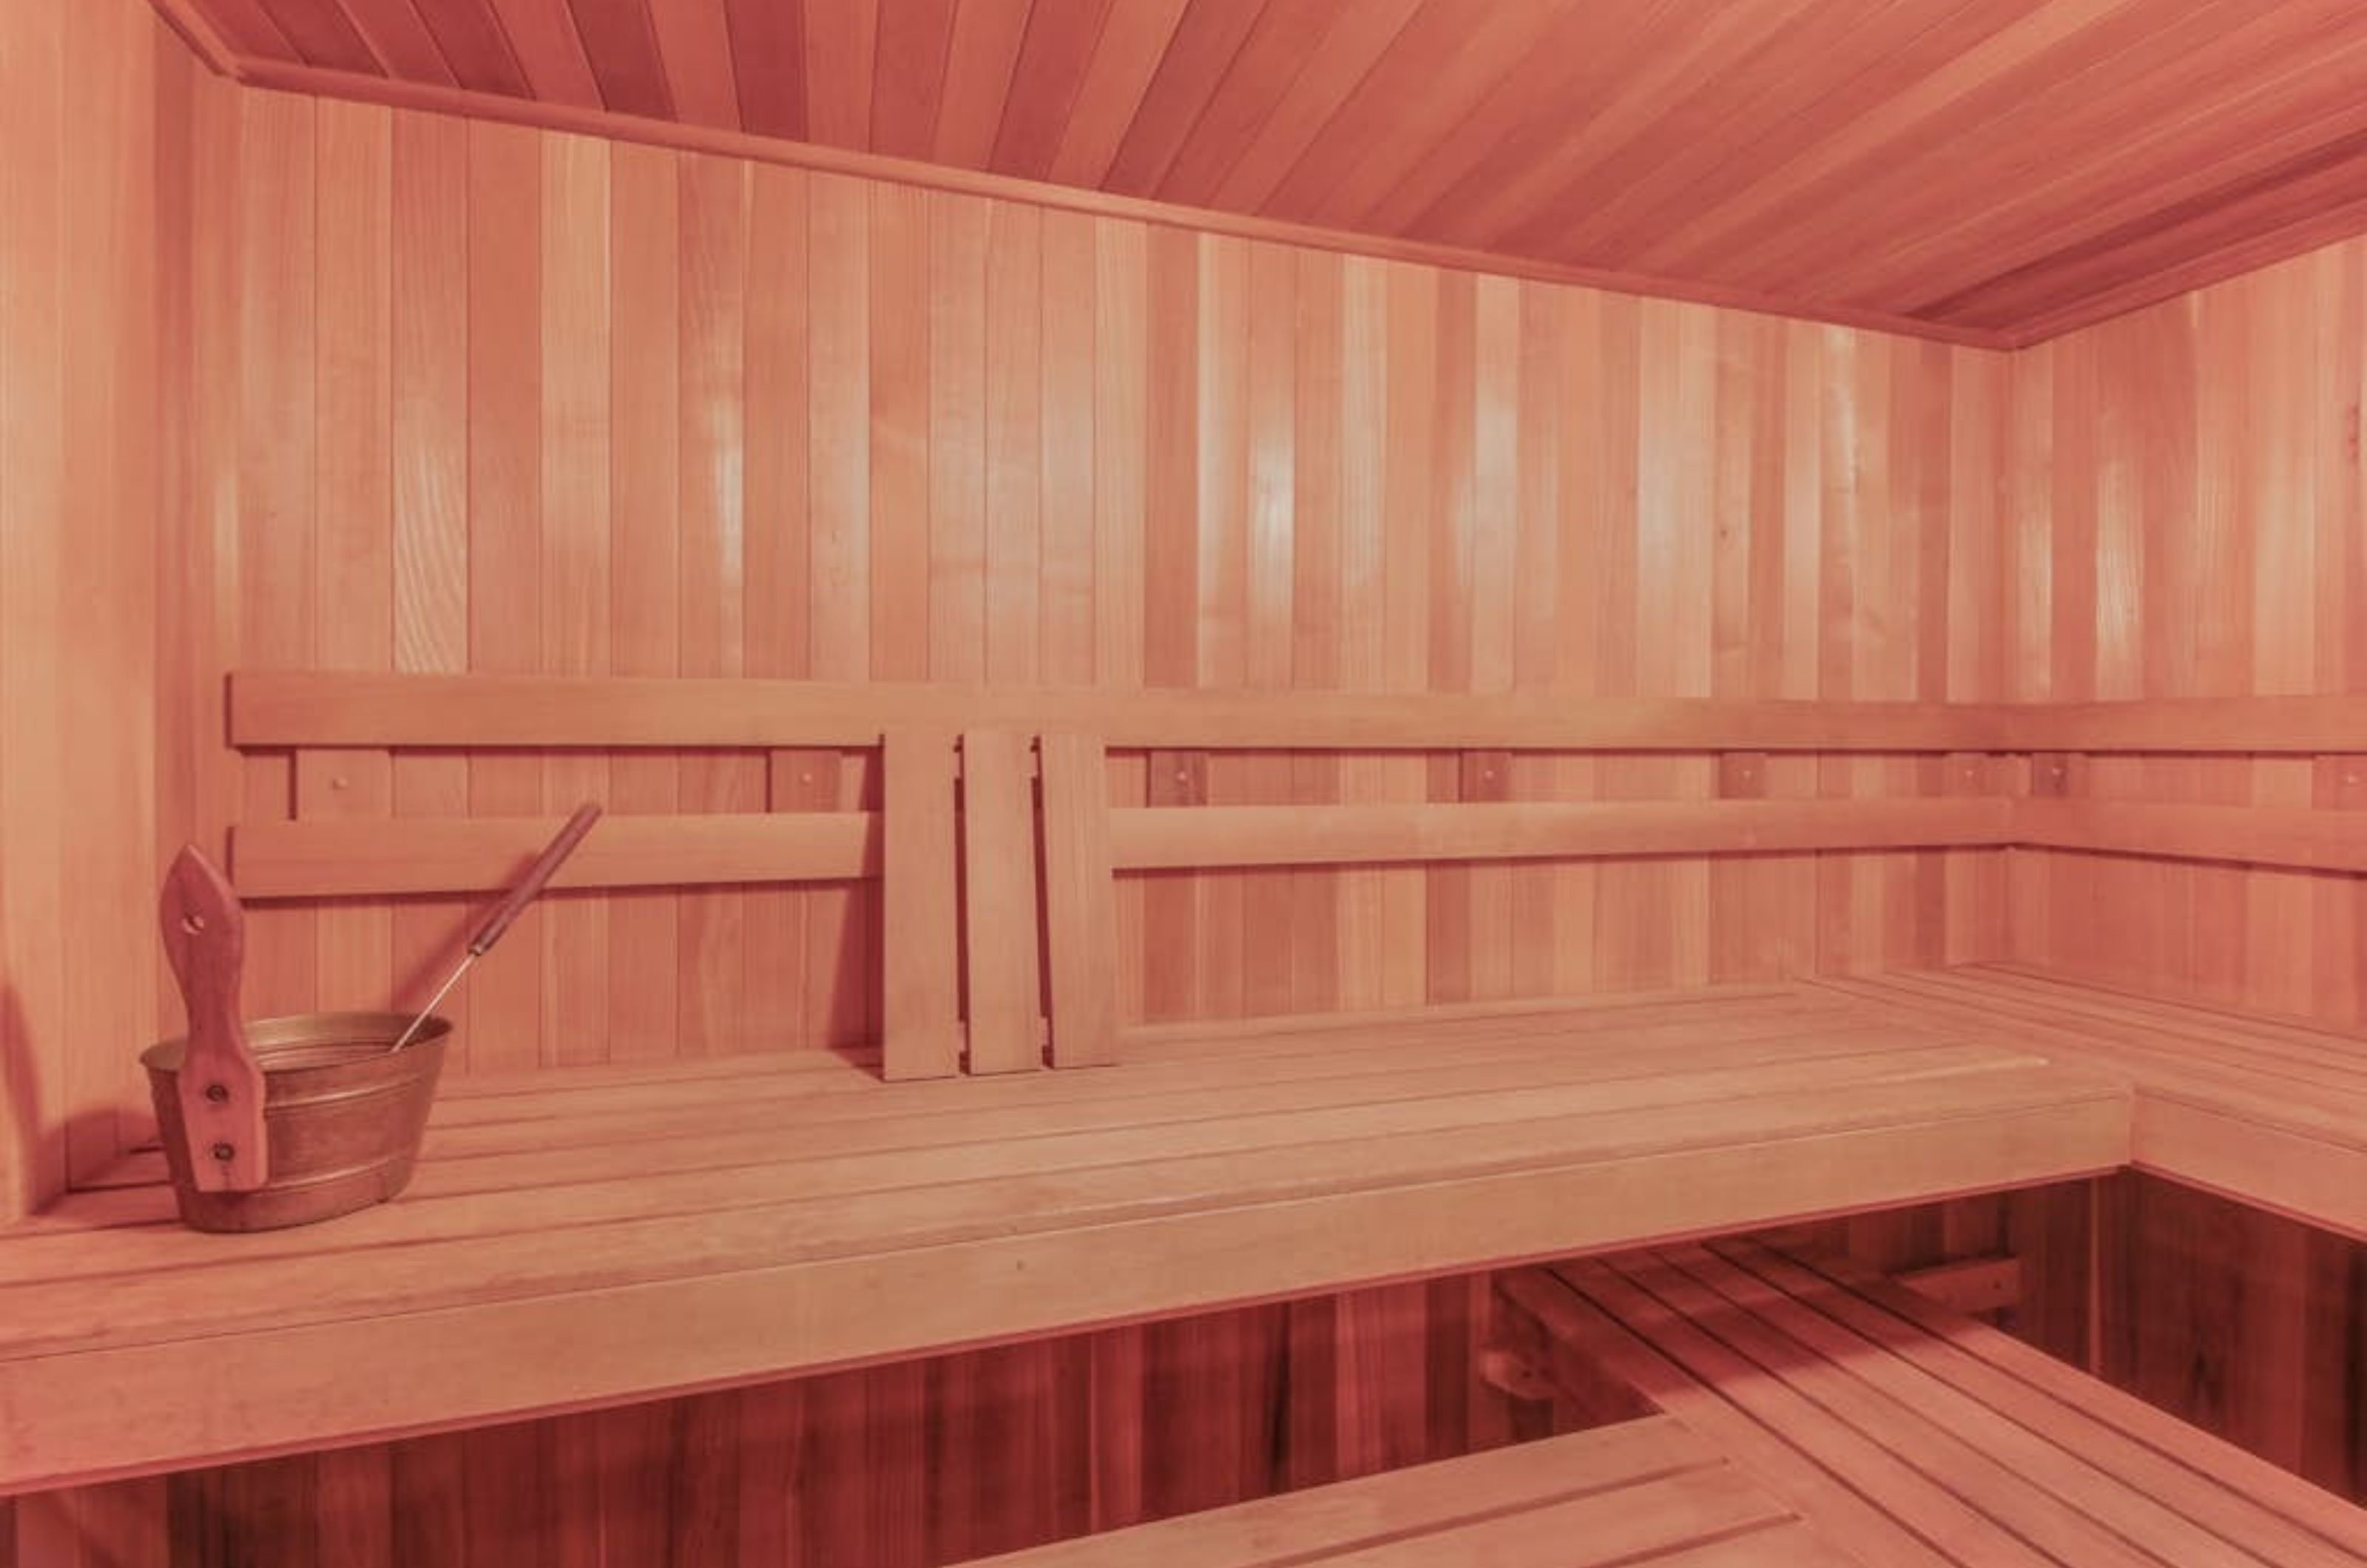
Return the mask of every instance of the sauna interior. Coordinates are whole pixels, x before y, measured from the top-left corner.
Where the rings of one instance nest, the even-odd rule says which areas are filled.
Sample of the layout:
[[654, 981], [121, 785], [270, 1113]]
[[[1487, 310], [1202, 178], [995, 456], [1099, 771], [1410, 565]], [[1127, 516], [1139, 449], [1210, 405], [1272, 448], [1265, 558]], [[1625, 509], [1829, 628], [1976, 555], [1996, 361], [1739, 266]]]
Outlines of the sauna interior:
[[[2367, 13], [2350, 0], [0, 0], [0, 1568], [1127, 1568], [2345, 1564], [2367, 1549]], [[263, 1020], [418, 1013], [563, 818], [586, 801], [604, 815], [413, 1045], [337, 1044], [355, 1075], [440, 1063], [407, 1188], [315, 1223], [209, 1231], [180, 1217], [207, 1193], [248, 1224], [314, 1179], [300, 1115], [397, 1126], [355, 1089], [302, 1109]], [[230, 878], [210, 922], [160, 903], [189, 845]], [[178, 1078], [151, 1083], [142, 1053], [187, 1032]], [[206, 953], [187, 1006], [166, 949]]]

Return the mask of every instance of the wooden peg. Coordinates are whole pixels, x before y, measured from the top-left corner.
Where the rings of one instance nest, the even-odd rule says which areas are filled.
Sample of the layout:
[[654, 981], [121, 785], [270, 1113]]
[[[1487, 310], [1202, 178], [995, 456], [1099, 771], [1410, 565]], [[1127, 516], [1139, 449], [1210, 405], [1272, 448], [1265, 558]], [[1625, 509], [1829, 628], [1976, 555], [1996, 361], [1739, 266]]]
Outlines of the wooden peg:
[[1739, 799], [1765, 798], [1769, 793], [1767, 752], [1760, 751], [1733, 751], [1719, 754], [1717, 761], [1717, 794], [1720, 798]]

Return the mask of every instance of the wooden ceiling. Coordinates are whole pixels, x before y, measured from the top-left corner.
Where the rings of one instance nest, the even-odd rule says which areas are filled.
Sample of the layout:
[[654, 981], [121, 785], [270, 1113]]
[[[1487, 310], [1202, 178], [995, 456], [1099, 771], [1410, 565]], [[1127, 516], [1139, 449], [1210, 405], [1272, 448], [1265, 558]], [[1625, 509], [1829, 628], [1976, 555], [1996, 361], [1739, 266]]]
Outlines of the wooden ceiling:
[[2357, 0], [158, 0], [238, 74], [268, 85], [520, 115], [474, 95], [547, 105], [553, 122], [584, 126], [583, 110], [866, 152], [1425, 246], [1489, 253], [1515, 270], [1568, 269], [1638, 288], [2003, 342], [2027, 342], [2367, 227], [2367, 6]]

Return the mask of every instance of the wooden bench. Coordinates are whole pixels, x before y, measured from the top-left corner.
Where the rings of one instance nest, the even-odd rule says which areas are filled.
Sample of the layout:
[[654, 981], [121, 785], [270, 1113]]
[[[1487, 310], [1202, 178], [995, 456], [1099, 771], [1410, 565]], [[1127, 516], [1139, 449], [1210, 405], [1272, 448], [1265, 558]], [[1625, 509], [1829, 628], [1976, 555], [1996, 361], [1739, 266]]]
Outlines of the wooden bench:
[[1818, 987], [1950, 1027], [1976, 1028], [2056, 1059], [2085, 1065], [2126, 1079], [2134, 1089], [2133, 1159], [2137, 1168], [2367, 1240], [2367, 1039], [2315, 1025], [2118, 992], [2000, 964], [1935, 972], [1819, 979]]
[[2116, 1084], [1794, 987], [1321, 1024], [1238, 1037], [1144, 1042], [1127, 1064], [1101, 1071], [885, 1084], [868, 1066], [824, 1054], [455, 1081], [437, 1106], [414, 1189], [397, 1203], [312, 1228], [229, 1238], [178, 1230], [154, 1185], [79, 1194], [0, 1240], [0, 1481], [8, 1490], [490, 1420], [1216, 1305], [2101, 1172], [2126, 1162], [2126, 1095]]
[[1673, 1420], [1654, 1417], [979, 1561], [981, 1568], [1444, 1568], [1483, 1563], [1498, 1568], [1589, 1568], [1635, 1564], [1671, 1568], [1796, 1568], [1839, 1561], [1799, 1517], [1720, 1453]]
[[1658, 1249], [1508, 1274], [1499, 1288], [1545, 1349], [1554, 1381], [1588, 1402], [1625, 1389], [1733, 1461], [1834, 1545], [1866, 1565], [2062, 1565], [2066, 1568], [2158, 1568], [2159, 1563], [2327, 1568], [2367, 1562], [2367, 1513], [2014, 1340], [1849, 1265], [1794, 1258], [1750, 1241]]
[[[773, 751], [784, 797], [810, 749], [879, 749], [886, 789], [878, 811], [611, 818], [570, 873], [583, 886], [878, 875], [887, 888], [884, 1036], [878, 1052], [576, 1068], [448, 1085], [415, 1187], [399, 1204], [310, 1231], [224, 1239], [174, 1229], [150, 1153], [0, 1237], [0, 1492], [500, 1419], [1125, 1320], [2101, 1173], [2130, 1159], [2129, 1074], [2009, 1018], [1794, 984], [1578, 1003], [1521, 1002], [1296, 1020], [1121, 1025], [1111, 984], [1114, 881], [1129, 868], [2004, 844], [2017, 804], [2002, 794], [1886, 800], [1508, 801], [1301, 807], [1113, 806], [1102, 746], [1464, 750], [1477, 779], [1506, 750], [1685, 750], [1745, 762], [1761, 750], [1973, 753], [2012, 744], [2013, 713], [1930, 705], [1648, 703], [1030, 692], [730, 681], [566, 681], [286, 673], [236, 680], [231, 718], [240, 746], [292, 754], [295, 815], [239, 827], [233, 869], [252, 897], [344, 897], [492, 889], [540, 839], [542, 821], [394, 817], [383, 780], [403, 749], [724, 748]], [[1039, 792], [1049, 997], [1037, 995], [1036, 927], [1006, 914], [1034, 897]]]

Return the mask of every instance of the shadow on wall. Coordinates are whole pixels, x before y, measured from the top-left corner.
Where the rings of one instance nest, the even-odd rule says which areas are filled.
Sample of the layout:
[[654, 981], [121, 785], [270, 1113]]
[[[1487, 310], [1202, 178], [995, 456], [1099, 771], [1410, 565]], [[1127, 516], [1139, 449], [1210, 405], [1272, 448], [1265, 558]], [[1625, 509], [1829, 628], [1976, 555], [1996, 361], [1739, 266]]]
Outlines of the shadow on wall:
[[10, 1145], [0, 1161], [0, 1177], [8, 1186], [0, 1192], [0, 1217], [30, 1212], [44, 1196], [40, 1190], [40, 1172], [64, 1169], [66, 1132], [62, 1125], [43, 1129], [40, 1112], [41, 1087], [28, 1022], [17, 988], [0, 984], [0, 1119], [4, 1119]]

